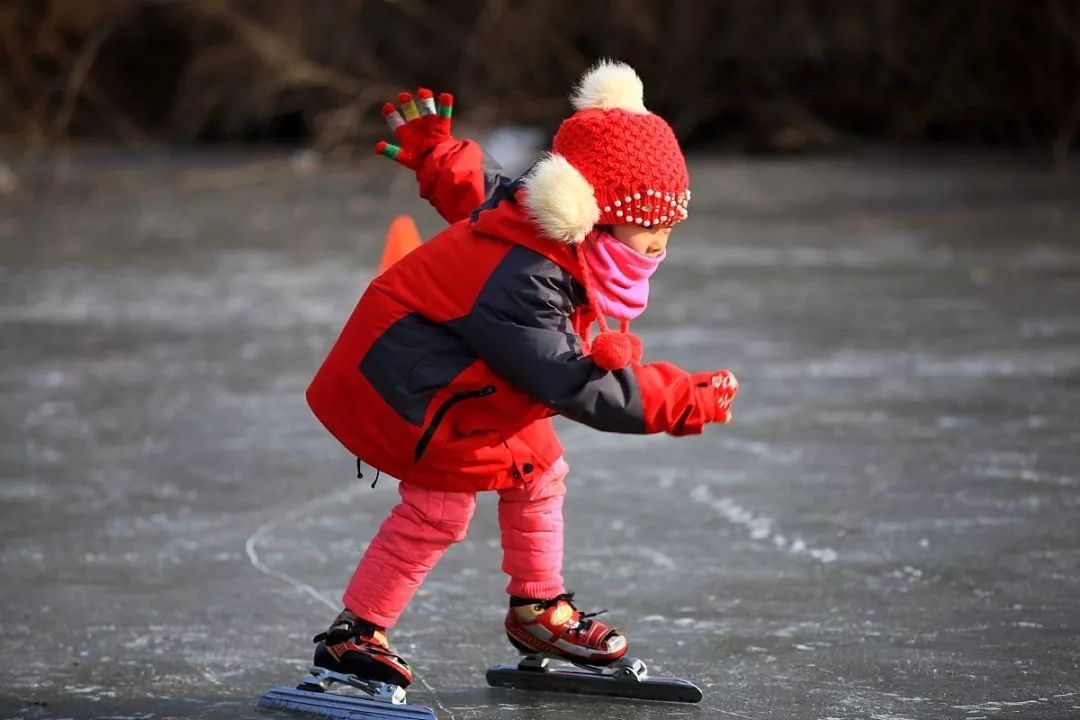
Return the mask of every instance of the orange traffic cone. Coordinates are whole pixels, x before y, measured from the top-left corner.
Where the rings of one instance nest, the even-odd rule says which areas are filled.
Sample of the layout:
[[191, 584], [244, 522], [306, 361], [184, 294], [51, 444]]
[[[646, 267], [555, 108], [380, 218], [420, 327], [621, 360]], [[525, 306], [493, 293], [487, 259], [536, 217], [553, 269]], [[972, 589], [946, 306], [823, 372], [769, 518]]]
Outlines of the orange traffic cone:
[[378, 271], [380, 275], [410, 252], [422, 244], [419, 232], [415, 223], [410, 216], [402, 215], [395, 218], [390, 225]]

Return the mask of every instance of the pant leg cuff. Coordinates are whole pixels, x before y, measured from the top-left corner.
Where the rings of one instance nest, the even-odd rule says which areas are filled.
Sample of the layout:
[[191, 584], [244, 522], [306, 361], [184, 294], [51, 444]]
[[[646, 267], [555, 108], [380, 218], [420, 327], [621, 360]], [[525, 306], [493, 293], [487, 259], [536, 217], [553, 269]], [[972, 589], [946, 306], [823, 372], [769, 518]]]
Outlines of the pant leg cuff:
[[544, 600], [553, 598], [565, 592], [564, 582], [562, 576], [551, 579], [536, 581], [521, 581], [512, 579], [507, 587], [507, 593], [514, 596]]
[[384, 628], [389, 628], [396, 624], [398, 617], [397, 615], [388, 615], [373, 608], [362, 600], [346, 593], [343, 597], [344, 606], [359, 618]]

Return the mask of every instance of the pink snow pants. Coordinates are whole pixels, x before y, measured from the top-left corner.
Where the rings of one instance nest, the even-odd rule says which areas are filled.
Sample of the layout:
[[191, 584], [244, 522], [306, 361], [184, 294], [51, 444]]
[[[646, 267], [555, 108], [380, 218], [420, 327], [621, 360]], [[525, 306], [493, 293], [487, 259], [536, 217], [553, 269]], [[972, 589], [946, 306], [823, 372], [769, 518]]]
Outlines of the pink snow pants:
[[[434, 491], [399, 482], [401, 500], [381, 526], [362, 557], [344, 593], [344, 606], [361, 618], [384, 627], [392, 627], [428, 573], [451, 545], [464, 539], [476, 505], [476, 493]], [[565, 592], [562, 574], [563, 554], [563, 520], [562, 511], [568, 465], [561, 457], [549, 470], [520, 487], [499, 490], [498, 512], [503, 552], [502, 569], [511, 577], [506, 592], [516, 596], [547, 599]]]

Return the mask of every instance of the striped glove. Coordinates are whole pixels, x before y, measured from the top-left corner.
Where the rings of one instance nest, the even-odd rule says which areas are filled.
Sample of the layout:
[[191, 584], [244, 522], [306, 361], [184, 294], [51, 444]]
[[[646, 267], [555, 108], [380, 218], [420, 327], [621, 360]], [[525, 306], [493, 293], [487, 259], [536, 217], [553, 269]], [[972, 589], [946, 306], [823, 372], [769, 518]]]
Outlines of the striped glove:
[[395, 136], [396, 144], [383, 141], [378, 142], [375, 147], [376, 154], [384, 155], [407, 167], [415, 170], [428, 152], [438, 144], [451, 138], [451, 118], [453, 106], [453, 96], [448, 93], [440, 93], [437, 105], [433, 93], [425, 88], [419, 88], [416, 99], [408, 92], [399, 93], [398, 100], [401, 110], [392, 103], [383, 104], [382, 113]]

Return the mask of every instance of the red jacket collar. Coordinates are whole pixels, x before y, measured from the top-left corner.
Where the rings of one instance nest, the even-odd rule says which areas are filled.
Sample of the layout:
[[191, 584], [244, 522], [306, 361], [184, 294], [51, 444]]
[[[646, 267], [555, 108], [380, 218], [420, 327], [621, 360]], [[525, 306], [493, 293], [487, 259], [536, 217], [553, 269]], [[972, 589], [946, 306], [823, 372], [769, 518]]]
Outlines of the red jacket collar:
[[577, 252], [574, 247], [544, 236], [541, 230], [527, 214], [521, 201], [525, 193], [525, 189], [519, 189], [514, 195], [504, 200], [493, 208], [480, 210], [471, 224], [473, 231], [485, 235], [497, 238], [526, 247], [546, 257], [569, 273], [577, 282], [585, 284]]

